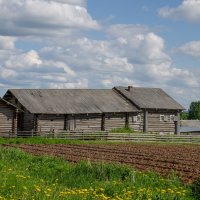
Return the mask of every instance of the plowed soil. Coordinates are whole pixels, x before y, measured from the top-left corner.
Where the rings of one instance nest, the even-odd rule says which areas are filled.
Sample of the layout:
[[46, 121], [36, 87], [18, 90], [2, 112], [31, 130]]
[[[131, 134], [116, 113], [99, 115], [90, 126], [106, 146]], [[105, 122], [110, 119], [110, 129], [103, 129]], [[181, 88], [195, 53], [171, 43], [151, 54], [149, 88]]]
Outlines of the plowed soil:
[[[165, 145], [145, 144], [120, 144], [116, 145], [112, 144], [103, 145], [89, 144], [54, 144], [56, 145], [48, 144], [35, 144], [31, 145], [27, 144], [17, 146], [24, 151], [30, 153], [34, 155], [48, 155], [57, 157], [61, 157], [70, 162], [77, 162], [83, 160], [98, 161], [102, 161], [112, 163], [121, 163], [126, 164], [135, 168], [139, 170], [146, 171], [154, 171], [166, 177], [172, 170], [186, 183], [195, 181], [200, 175], [200, 146]], [[3, 145], [9, 147], [17, 147], [14, 145]]]

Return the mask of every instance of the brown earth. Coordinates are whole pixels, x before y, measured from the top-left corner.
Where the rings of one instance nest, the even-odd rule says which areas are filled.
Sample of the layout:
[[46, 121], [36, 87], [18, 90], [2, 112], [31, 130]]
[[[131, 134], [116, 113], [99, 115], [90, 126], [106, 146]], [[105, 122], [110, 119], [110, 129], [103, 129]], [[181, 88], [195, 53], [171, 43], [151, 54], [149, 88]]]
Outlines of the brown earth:
[[[54, 144], [56, 145], [48, 144], [24, 144], [17, 146], [18, 147], [26, 152], [30, 153], [34, 155], [48, 155], [57, 157], [61, 157], [70, 162], [75, 162], [83, 160], [98, 161], [112, 162], [126, 164], [135, 168], [139, 170], [146, 171], [155, 171], [164, 176], [167, 176], [172, 170], [186, 183], [195, 181], [200, 175], [200, 146], [166, 145], [144, 144], [117, 144], [119, 145], [111, 144], [104, 145], [88, 144]], [[8, 147], [17, 147], [15, 145], [3, 145]]]

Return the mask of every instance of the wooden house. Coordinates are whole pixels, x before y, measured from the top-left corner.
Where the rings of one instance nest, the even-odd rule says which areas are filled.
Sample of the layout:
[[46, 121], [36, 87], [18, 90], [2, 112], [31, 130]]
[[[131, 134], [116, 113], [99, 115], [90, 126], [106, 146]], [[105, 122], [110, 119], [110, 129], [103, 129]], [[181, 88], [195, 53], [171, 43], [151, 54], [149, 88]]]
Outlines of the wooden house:
[[3, 136], [5, 134], [16, 134], [17, 130], [17, 120], [18, 108], [12, 104], [5, 100], [1, 98], [0, 99], [0, 136]]
[[[129, 119], [134, 118], [140, 111], [130, 102], [125, 98], [120, 96], [115, 90], [109, 89], [11, 89], [6, 92], [3, 98], [23, 110], [18, 116], [18, 131], [24, 131], [49, 132], [66, 130], [73, 131], [102, 131], [120, 127], [129, 126]], [[131, 125], [140, 129], [141, 129], [141, 122], [131, 121]]]
[[117, 92], [123, 97], [125, 98], [140, 110], [142, 110], [141, 118], [143, 119], [143, 131], [146, 132], [172, 133], [180, 134], [179, 126], [180, 128], [180, 113], [184, 108], [171, 97], [162, 90], [163, 89], [157, 88], [146, 88], [127, 86], [129, 87], [114, 87], [113, 90]]

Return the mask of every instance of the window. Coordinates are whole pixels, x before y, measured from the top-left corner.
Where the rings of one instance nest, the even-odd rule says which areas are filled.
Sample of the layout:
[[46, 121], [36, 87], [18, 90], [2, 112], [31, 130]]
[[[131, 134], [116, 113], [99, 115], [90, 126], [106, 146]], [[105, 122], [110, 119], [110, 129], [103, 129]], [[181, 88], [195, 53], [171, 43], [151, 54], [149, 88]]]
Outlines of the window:
[[165, 121], [165, 115], [160, 115], [160, 121]]
[[138, 116], [133, 116], [132, 120], [133, 118], [133, 122], [141, 122], [141, 115], [136, 115]]
[[174, 121], [175, 117], [174, 115], [170, 115], [170, 121]]
[[141, 119], [141, 115], [137, 115], [137, 122], [141, 122], [142, 120]]
[[174, 121], [178, 121], [178, 116], [174, 116]]

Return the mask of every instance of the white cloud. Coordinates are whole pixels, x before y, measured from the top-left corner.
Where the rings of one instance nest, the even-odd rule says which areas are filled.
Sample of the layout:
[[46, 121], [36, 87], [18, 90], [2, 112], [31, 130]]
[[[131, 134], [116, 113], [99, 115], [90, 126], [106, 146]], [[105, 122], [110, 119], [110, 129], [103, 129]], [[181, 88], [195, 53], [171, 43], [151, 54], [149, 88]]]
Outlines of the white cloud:
[[13, 70], [7, 69], [3, 69], [5, 68], [0, 67], [0, 72], [1, 70], [0, 77], [3, 78], [7, 78], [5, 79], [15, 77], [17, 76], [17, 72]]
[[192, 41], [183, 45], [177, 49], [178, 51], [183, 53], [187, 55], [189, 55], [193, 57], [200, 58], [200, 41]]
[[78, 88], [76, 89], [84, 88], [88, 88], [88, 79], [82, 78], [84, 79], [77, 80], [77, 82], [73, 82], [61, 83], [52, 83], [50, 84], [50, 88], [60, 89], [71, 88], [71, 89]]
[[55, 71], [53, 72], [58, 72], [61, 70], [62, 73], [66, 75], [66, 74], [70, 76], [76, 76], [75, 72], [66, 64], [62, 62], [50, 60], [47, 60], [40, 58], [39, 54], [35, 50], [31, 50], [31, 51], [24, 53], [20, 54], [16, 54], [9, 57], [9, 59], [5, 61], [3, 65], [5, 68], [12, 69], [18, 71], [35, 71], [39, 73], [42, 71], [50, 72]]
[[[147, 28], [139, 26], [121, 25], [111, 26], [108, 32], [116, 37], [116, 41], [112, 40], [111, 45], [113, 51], [121, 56], [127, 57], [127, 59], [130, 63], [134, 65], [134, 73], [132, 73], [133, 79], [141, 83], [152, 82], [152, 86], [156, 83], [160, 85], [161, 84], [169, 85], [170, 82], [188, 87], [198, 87], [199, 83], [198, 78], [193, 73], [188, 70], [183, 69], [174, 67], [171, 59], [165, 52], [165, 44], [164, 39], [152, 32]], [[112, 82], [108, 79], [107, 83]], [[126, 32], [130, 33], [127, 36]], [[128, 77], [128, 74], [125, 75]]]
[[86, 0], [46, 0], [44, 1], [51, 2], [57, 2], [65, 4], [77, 5], [82, 6], [84, 7], [86, 4]]
[[[79, 0], [75, 1], [65, 0], [14, 0], [6, 1], [0, 0], [0, 5], [4, 4], [4, 7], [0, 6], [0, 22], [3, 26], [0, 30], [0, 35], [2, 31], [12, 34], [25, 35], [31, 35], [28, 37], [4, 37], [0, 36], [0, 68], [1, 72], [0, 79], [0, 85], [10, 87], [25, 88], [100, 88], [104, 87], [111, 88], [116, 85], [126, 85], [170, 88], [176, 86], [180, 88], [191, 88], [199, 86], [198, 73], [193, 73], [188, 70], [176, 67], [170, 57], [165, 50], [165, 40], [147, 27], [139, 25], [129, 25], [117, 24], [106, 27], [101, 33], [106, 35], [105, 39], [100, 39], [96, 40], [84, 35], [74, 35], [66, 36], [67, 32], [72, 31], [75, 29], [85, 30], [85, 28], [93, 29], [98, 27], [98, 22], [92, 19], [86, 9], [86, 2]], [[46, 12], [38, 10], [40, 6], [46, 6], [47, 10]], [[3, 8], [5, 13], [9, 11], [7, 15], [1, 18]], [[16, 49], [15, 44], [16, 40], [21, 49]], [[30, 45], [29, 50], [23, 50], [23, 44], [26, 48]], [[64, 35], [58, 37], [57, 33], [64, 33]], [[44, 34], [51, 37], [39, 37]], [[54, 37], [48, 33], [55, 33]], [[196, 53], [199, 52], [197, 47]], [[3, 19], [6, 23], [2, 23]]]
[[15, 44], [16, 38], [5, 36], [1, 36], [0, 34], [0, 51], [1, 49], [6, 50], [11, 50], [15, 49]]
[[196, 23], [200, 23], [200, 1], [198, 0], [183, 0], [181, 4], [178, 6], [174, 8], [164, 7], [160, 9], [159, 10], [159, 15], [165, 18], [168, 18], [178, 20], [185, 20]]
[[[147, 27], [126, 25], [118, 25], [109, 27], [107, 31], [109, 40], [94, 40], [84, 37], [73, 41], [65, 40], [65, 44], [59, 44], [59, 46], [52, 46], [46, 47], [41, 50], [41, 55], [44, 57], [50, 57], [55, 60], [59, 60], [66, 63], [70, 66], [74, 66], [74, 70], [79, 74], [82, 74], [89, 79], [89, 84], [92, 88], [94, 84], [98, 85], [102, 84], [103, 87], [108, 87], [108, 85], [118, 84], [136, 82], [141, 85], [145, 83], [151, 83], [151, 85], [157, 84], [162, 85], [172, 83], [181, 84], [188, 87], [198, 86], [199, 83], [195, 75], [187, 70], [176, 67], [174, 67], [171, 59], [165, 52], [165, 42], [160, 36], [150, 31], [149, 32]], [[108, 78], [104, 77], [109, 74]], [[120, 77], [120, 79], [115, 77]]]
[[187, 87], [198, 87], [199, 85], [198, 77], [196, 77], [193, 73], [188, 70], [177, 68], [171, 66], [171, 63], [164, 63], [161, 65], [147, 65], [146, 68], [146, 72], [151, 78], [154, 82], [155, 84], [157, 81], [157, 84], [161, 83], [161, 84], [165, 83], [166, 85], [172, 82], [173, 84], [180, 85]]
[[62, 69], [64, 73], [63, 72], [63, 76], [65, 73], [65, 75], [67, 74], [69, 76], [75, 77], [76, 75], [75, 71], [71, 69], [68, 65], [62, 62], [56, 61], [51, 61], [47, 60], [49, 61], [44, 61], [44, 66], [48, 67], [52, 67], [56, 69]]
[[144, 64], [153, 63], [159, 64], [160, 63], [167, 62], [171, 60], [169, 56], [164, 52], [164, 39], [152, 32], [146, 27], [139, 25], [133, 26], [135, 25], [123, 25], [119, 24], [121, 25], [115, 25], [111, 26], [108, 30], [108, 33], [115, 37], [116, 39], [113, 44], [113, 49], [119, 52], [118, 48], [119, 50], [120, 48], [120, 54], [124, 56], [127, 56], [131, 61], [140, 63]]
[[109, 76], [105, 76], [107, 77], [101, 81], [102, 85], [107, 88], [111, 88], [115, 86], [128, 86], [130, 85], [136, 87], [137, 87], [141, 86], [134, 81], [128, 78], [116, 76], [108, 75]]
[[100, 72], [111, 72], [109, 73], [116, 72], [131, 72], [134, 70], [134, 66], [128, 60], [126, 56], [122, 56], [117, 53], [115, 53], [111, 43], [105, 40], [93, 40], [83, 37], [85, 38], [79, 38], [73, 41], [67, 41], [66, 39], [64, 46], [54, 46], [43, 48], [40, 53], [44, 56], [54, 57], [54, 59], [61, 60], [66, 63], [77, 68], [81, 71], [92, 70]]
[[122, 36], [125, 38], [130, 38], [134, 35], [137, 35], [142, 33], [144, 34], [149, 32], [150, 31], [148, 27], [147, 26], [139, 25], [141, 24], [136, 25], [130, 24], [114, 24], [116, 25], [112, 25], [107, 28], [106, 32], [109, 34], [114, 36], [118, 38]]
[[32, 50], [26, 53], [20, 54], [18, 54], [14, 55], [9, 58], [10, 59], [5, 61], [5, 66], [9, 68], [15, 69], [24, 68], [28, 68], [34, 66], [38, 66], [42, 64], [42, 60], [39, 57], [38, 53], [36, 51]]
[[119, 71], [129, 71], [129, 72], [133, 71], [133, 64], [129, 63], [127, 59], [128, 58], [123, 57], [125, 58], [113, 57], [115, 58], [106, 58], [104, 62], [105, 62], [105, 67], [109, 69], [109, 70], [112, 69]]
[[19, 88], [23, 87], [34, 88], [39, 88], [41, 87], [48, 88], [54, 85], [61, 87], [66, 87], [67, 85], [71, 87], [79, 85], [80, 87], [83, 82], [83, 86], [86, 87], [86, 81], [82, 78], [82, 83], [76, 76], [76, 72], [70, 68], [67, 64], [62, 62], [49, 59], [42, 58], [37, 51], [33, 50], [23, 53], [13, 50], [11, 55], [7, 55], [7, 60], [0, 59], [0, 79], [1, 83], [6, 82], [6, 85]]
[[84, 1], [77, 0], [72, 3], [72, 1], [56, 1], [51, 0], [47, 1], [41, 0], [0, 0], [0, 23], [1, 25], [0, 34], [15, 35], [43, 35], [58, 34], [56, 35], [64, 34], [68, 34], [77, 29], [98, 29], [99, 27], [98, 23], [89, 15], [85, 7], [83, 7]]

